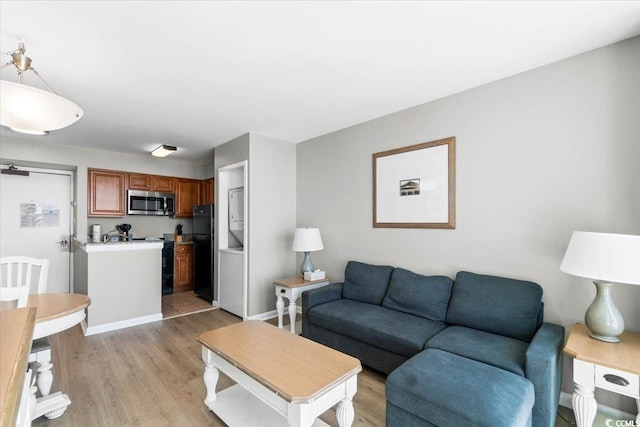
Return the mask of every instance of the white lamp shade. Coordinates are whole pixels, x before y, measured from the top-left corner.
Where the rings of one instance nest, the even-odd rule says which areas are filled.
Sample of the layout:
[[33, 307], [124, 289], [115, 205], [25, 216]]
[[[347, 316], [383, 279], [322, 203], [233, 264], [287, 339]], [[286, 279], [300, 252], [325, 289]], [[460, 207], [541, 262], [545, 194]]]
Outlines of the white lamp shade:
[[0, 80], [0, 124], [18, 131], [32, 132], [37, 131], [52, 131], [66, 127], [74, 123], [83, 116], [83, 110], [76, 104], [56, 94], [27, 85]]
[[317, 228], [306, 228], [297, 228], [295, 231], [293, 243], [292, 250], [298, 252], [309, 252], [321, 250], [323, 249], [323, 245], [319, 229]]
[[563, 272], [573, 275], [598, 280], [616, 283], [640, 285], [640, 236], [589, 232], [575, 231], [572, 236], [560, 268]]

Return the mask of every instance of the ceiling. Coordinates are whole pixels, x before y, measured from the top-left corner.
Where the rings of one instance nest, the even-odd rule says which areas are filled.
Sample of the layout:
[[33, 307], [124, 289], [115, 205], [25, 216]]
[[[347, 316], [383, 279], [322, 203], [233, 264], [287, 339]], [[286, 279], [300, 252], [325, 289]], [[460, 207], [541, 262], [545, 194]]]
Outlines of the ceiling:
[[[204, 163], [210, 161], [212, 148], [249, 131], [296, 143], [465, 90], [640, 34], [640, 1], [423, 2], [351, 1], [275, 1], [237, 2], [189, 1], [0, 1], [0, 51], [13, 51], [22, 39], [36, 69], [58, 93], [83, 107], [84, 117], [74, 125], [43, 137], [23, 136], [2, 127], [1, 136], [38, 141], [44, 144], [71, 145], [144, 155], [162, 143], [180, 147], [173, 158]], [[9, 67], [2, 70], [1, 79], [14, 81], [16, 73]], [[25, 76], [25, 83], [44, 88], [35, 76]], [[2, 64], [10, 58], [3, 55]]]

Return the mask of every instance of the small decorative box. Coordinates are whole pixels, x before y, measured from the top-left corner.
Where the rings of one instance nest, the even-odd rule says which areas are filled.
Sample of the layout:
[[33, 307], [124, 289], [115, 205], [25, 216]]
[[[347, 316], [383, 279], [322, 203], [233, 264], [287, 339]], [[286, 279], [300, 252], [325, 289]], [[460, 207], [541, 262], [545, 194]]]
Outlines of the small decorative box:
[[323, 271], [318, 270], [311, 272], [307, 272], [309, 271], [304, 272], [304, 280], [310, 281], [324, 279], [325, 277], [325, 272]]

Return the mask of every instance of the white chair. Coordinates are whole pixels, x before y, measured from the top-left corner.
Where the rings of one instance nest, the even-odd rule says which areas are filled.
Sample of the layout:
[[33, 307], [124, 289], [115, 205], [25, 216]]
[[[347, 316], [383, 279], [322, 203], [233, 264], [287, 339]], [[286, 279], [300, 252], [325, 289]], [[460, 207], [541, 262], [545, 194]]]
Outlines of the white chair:
[[10, 287], [0, 286], [0, 301], [6, 302], [11, 301], [16, 301], [16, 308], [26, 307], [28, 301], [29, 291], [29, 285], [23, 285], [21, 286], [16, 286]]
[[2, 269], [2, 273], [0, 276], [0, 287], [6, 287], [10, 288], [27, 284], [31, 289], [32, 283], [33, 267], [37, 267], [39, 271], [37, 286], [33, 293], [45, 293], [47, 285], [49, 266], [49, 259], [39, 259], [23, 256], [0, 257], [0, 265]]
[[[18, 299], [18, 308], [27, 306], [29, 291], [36, 293], [46, 293], [49, 267], [49, 260], [22, 256], [0, 257], [0, 290], [2, 294], [2, 300], [11, 295], [19, 294], [14, 300]], [[37, 373], [37, 386], [42, 396], [49, 395], [53, 380], [51, 357], [51, 345], [48, 337], [33, 340], [29, 363], [37, 362], [38, 366]], [[37, 283], [34, 279], [36, 273], [38, 278]]]

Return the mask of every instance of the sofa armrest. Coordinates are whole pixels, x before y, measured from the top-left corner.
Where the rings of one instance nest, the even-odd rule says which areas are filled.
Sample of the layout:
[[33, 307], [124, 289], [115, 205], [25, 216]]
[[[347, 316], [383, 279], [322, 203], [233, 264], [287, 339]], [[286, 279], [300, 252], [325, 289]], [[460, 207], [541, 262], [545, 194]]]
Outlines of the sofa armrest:
[[534, 336], [526, 352], [525, 371], [525, 376], [533, 383], [535, 392], [535, 404], [533, 410], [534, 426], [539, 427], [553, 427], [555, 423], [561, 383], [563, 358], [562, 352], [565, 336], [565, 328], [559, 325], [548, 323], [543, 323]]
[[302, 299], [302, 336], [307, 337], [307, 331], [309, 330], [308, 317], [308, 312], [312, 307], [342, 298], [342, 287], [343, 283], [335, 283], [323, 287], [303, 292], [301, 297]]

